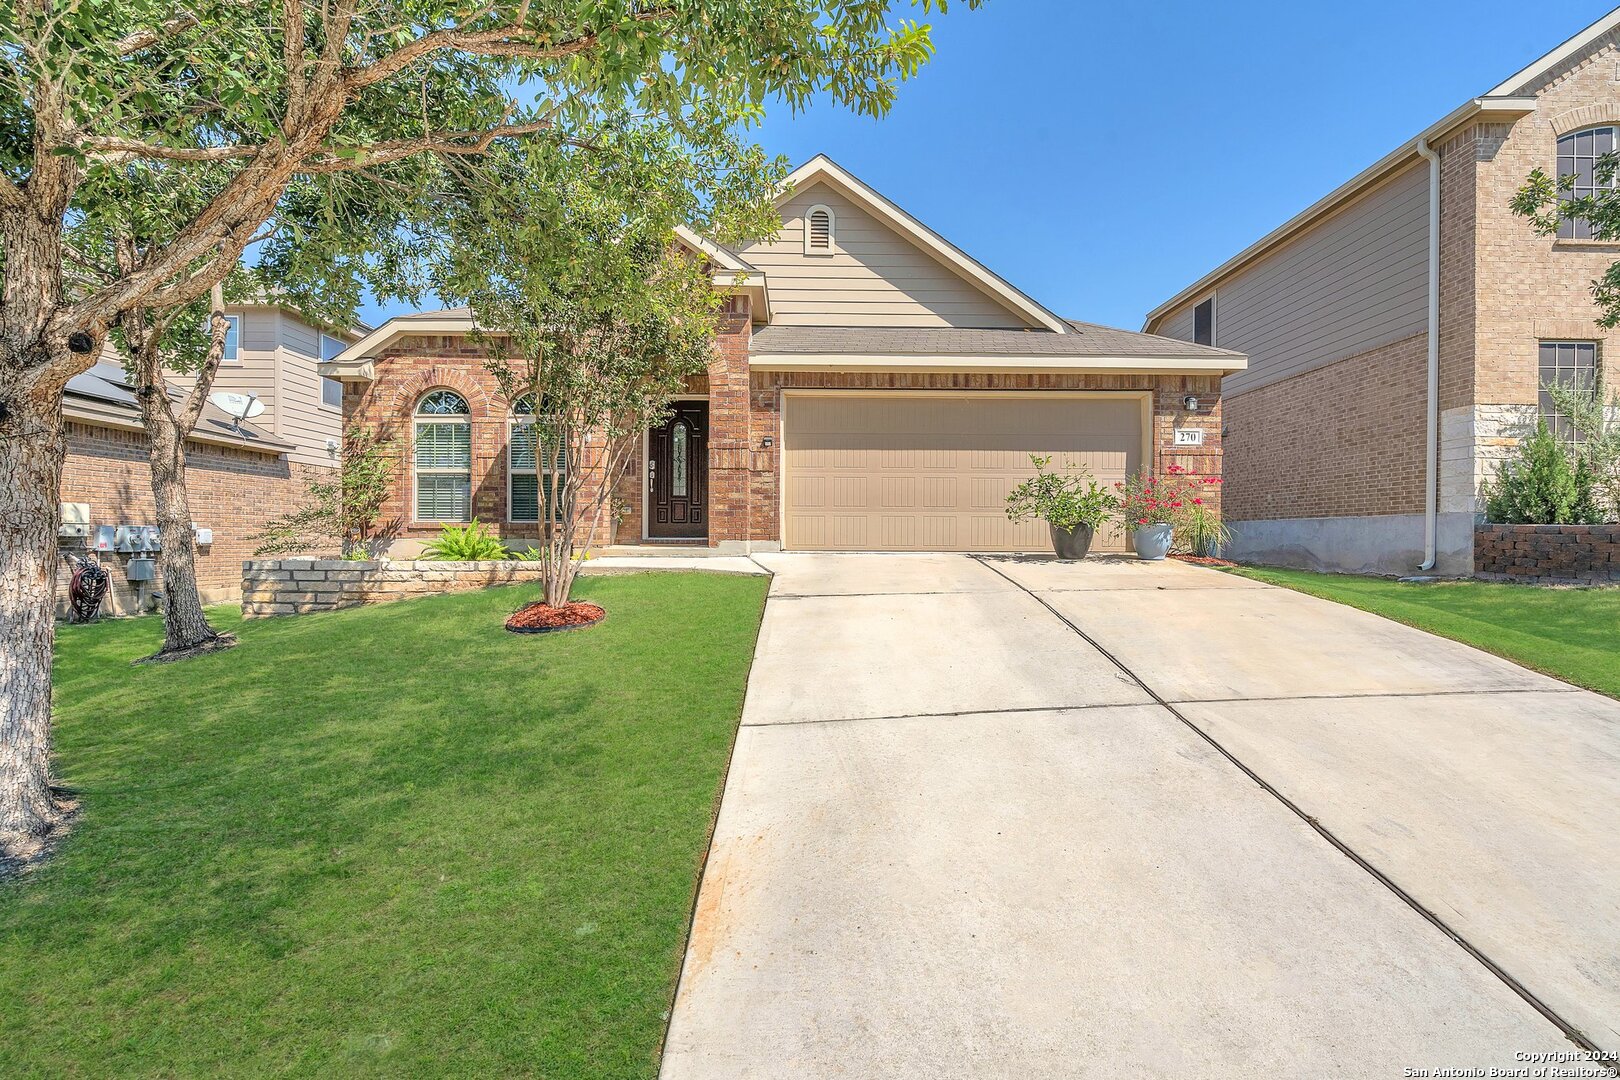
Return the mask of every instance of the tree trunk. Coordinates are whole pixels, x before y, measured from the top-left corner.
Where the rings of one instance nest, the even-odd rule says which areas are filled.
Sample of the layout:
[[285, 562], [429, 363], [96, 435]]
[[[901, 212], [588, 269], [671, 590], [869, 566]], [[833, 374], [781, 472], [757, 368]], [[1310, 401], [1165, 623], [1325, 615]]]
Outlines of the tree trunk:
[[160, 376], [156, 387], [143, 387], [140, 397], [145, 430], [148, 436], [150, 473], [161, 541], [160, 559], [165, 640], [159, 656], [221, 644], [221, 637], [207, 621], [196, 580], [195, 549], [185, 477], [186, 459], [184, 436]]
[[59, 520], [59, 491], [66, 443], [59, 391], [27, 381], [28, 358], [0, 357], [0, 475], [6, 479], [0, 486], [0, 866], [27, 862], [40, 855], [70, 814], [71, 807], [57, 800], [50, 779], [52, 681], [51, 677]]

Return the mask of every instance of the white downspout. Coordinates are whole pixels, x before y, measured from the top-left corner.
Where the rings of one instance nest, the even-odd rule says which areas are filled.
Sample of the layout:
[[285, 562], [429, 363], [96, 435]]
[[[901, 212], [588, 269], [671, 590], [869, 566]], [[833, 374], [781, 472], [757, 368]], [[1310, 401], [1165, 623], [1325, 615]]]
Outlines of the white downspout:
[[1417, 153], [1429, 163], [1427, 363], [1425, 538], [1425, 560], [1418, 569], [1425, 572], [1432, 570], [1437, 562], [1437, 522], [1438, 508], [1439, 428], [1440, 230], [1441, 161], [1439, 156], [1430, 146], [1426, 135], [1416, 142]]

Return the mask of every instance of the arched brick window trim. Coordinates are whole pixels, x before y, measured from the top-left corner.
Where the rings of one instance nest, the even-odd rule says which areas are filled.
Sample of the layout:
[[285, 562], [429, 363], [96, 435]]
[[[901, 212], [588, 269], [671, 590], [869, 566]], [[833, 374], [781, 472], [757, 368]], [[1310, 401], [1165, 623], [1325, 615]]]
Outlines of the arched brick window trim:
[[1620, 104], [1601, 102], [1578, 107], [1552, 117], [1549, 122], [1556, 137], [1562, 137], [1589, 127], [1611, 125], [1620, 126]]

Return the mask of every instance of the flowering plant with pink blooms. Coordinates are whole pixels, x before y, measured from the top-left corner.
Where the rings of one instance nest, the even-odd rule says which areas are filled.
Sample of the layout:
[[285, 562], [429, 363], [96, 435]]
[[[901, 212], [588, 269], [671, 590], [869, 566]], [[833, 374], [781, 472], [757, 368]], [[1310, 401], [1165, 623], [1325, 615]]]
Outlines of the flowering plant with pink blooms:
[[1156, 476], [1146, 469], [1139, 470], [1123, 482], [1115, 485], [1119, 492], [1121, 521], [1128, 530], [1155, 525], [1179, 523], [1205, 505], [1204, 494], [1206, 487], [1220, 484], [1220, 478], [1197, 475], [1177, 464], [1170, 464], [1164, 473]]

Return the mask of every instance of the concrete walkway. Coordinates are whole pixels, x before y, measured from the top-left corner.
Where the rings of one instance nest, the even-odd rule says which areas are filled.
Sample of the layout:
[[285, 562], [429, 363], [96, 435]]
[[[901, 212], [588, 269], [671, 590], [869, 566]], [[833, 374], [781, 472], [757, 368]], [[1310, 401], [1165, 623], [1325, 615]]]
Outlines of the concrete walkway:
[[775, 576], [662, 1067], [666, 1080], [801, 1077], [1401, 1076], [1404, 1069], [1524, 1067], [1527, 1055], [1579, 1052], [1560, 1024], [1613, 1051], [1620, 1041], [1620, 706], [1490, 656], [1348, 608], [1188, 565], [1097, 558], [1079, 565], [995, 557], [759, 555]]

